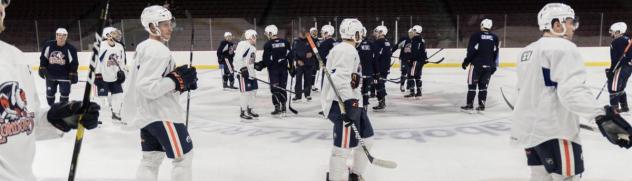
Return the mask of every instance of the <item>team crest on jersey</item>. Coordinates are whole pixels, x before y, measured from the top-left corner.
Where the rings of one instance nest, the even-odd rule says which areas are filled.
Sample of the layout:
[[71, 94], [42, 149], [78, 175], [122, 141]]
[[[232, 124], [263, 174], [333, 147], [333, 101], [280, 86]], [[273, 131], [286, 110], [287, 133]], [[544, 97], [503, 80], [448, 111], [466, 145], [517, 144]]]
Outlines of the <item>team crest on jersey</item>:
[[412, 44], [413, 43], [406, 43], [404, 47], [404, 52], [407, 53], [411, 53], [412, 51], [411, 52]]
[[120, 56], [116, 54], [111, 54], [109, 57], [107, 62], [106, 63], [107, 67], [114, 66], [118, 65], [118, 61], [120, 58]]
[[25, 91], [19, 87], [19, 83], [15, 81], [10, 81], [0, 84], [0, 145], [8, 142], [8, 138], [23, 133], [29, 135], [32, 133], [34, 126], [34, 113], [27, 110], [27, 100]]
[[49, 60], [49, 64], [52, 64], [65, 65], [65, 56], [62, 52], [58, 51], [55, 51], [51, 52], [48, 58]]

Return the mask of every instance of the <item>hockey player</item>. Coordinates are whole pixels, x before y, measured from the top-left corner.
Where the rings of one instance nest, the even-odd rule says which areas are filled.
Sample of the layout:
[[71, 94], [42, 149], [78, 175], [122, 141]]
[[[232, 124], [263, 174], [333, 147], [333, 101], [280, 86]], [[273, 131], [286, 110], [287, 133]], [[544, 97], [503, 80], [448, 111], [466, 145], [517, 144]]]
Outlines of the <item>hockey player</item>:
[[265, 43], [263, 52], [262, 61], [256, 63], [254, 68], [260, 71], [267, 66], [272, 96], [272, 102], [275, 108], [271, 115], [278, 115], [285, 114], [286, 112], [287, 93], [283, 90], [279, 89], [280, 88], [287, 89], [287, 83], [288, 73], [292, 69], [289, 64], [290, 44], [287, 40], [278, 37], [278, 28], [274, 25], [268, 25], [265, 29], [265, 34], [269, 41]]
[[[366, 111], [362, 108], [361, 99], [363, 99], [359, 87], [361, 83], [361, 61], [355, 46], [362, 41], [363, 27], [360, 21], [356, 19], [344, 19], [341, 23], [339, 32], [343, 42], [333, 48], [328, 56], [328, 63], [325, 70], [331, 74], [331, 82], [325, 80], [321, 97], [321, 103], [326, 117], [334, 123], [333, 134], [334, 145], [330, 159], [328, 180], [333, 181], [352, 181], [363, 180], [362, 175], [369, 163], [364, 151], [358, 145], [358, 141], [355, 136], [351, 126], [353, 124], [357, 127], [360, 135], [364, 140], [367, 147], [370, 149], [372, 142], [373, 130]], [[353, 157], [353, 164], [350, 174], [347, 165], [347, 159]], [[339, 102], [340, 98], [344, 102]]]
[[[327, 58], [326, 58], [330, 51], [334, 46], [337, 43], [333, 37], [335, 33], [335, 28], [331, 25], [323, 25], [321, 29], [321, 37], [322, 39], [318, 47], [319, 54], [322, 59], [323, 57], [323, 61], [326, 66], [327, 63]], [[321, 80], [320, 84], [322, 89], [322, 84], [324, 80], [324, 74], [321, 73]], [[320, 67], [317, 69], [321, 69]]]
[[[2, 133], [0, 137], [0, 169], [0, 180], [7, 181], [37, 181], [33, 172], [33, 164], [36, 148], [35, 141], [62, 137], [62, 131], [66, 132], [77, 127], [79, 115], [82, 111], [82, 103], [78, 101], [60, 102], [52, 105], [50, 109], [41, 107], [35, 85], [34, 78], [31, 74], [29, 66], [23, 61], [27, 58], [21, 50], [7, 43], [0, 41], [0, 84], [0, 129]], [[87, 113], [83, 115], [81, 123], [85, 128], [90, 129], [97, 127], [99, 114], [99, 105], [90, 102]], [[0, 4], [0, 34], [5, 28], [3, 21], [6, 15], [5, 9], [10, 1], [2, 0]]]
[[77, 52], [74, 46], [70, 45], [67, 41], [68, 31], [64, 28], [58, 28], [56, 31], [56, 37], [55, 41], [50, 41], [46, 43], [42, 49], [40, 59], [39, 76], [46, 80], [46, 90], [48, 104], [51, 105], [55, 102], [55, 96], [59, 87], [60, 97], [60, 102], [68, 102], [70, 91], [71, 93], [71, 84], [74, 84], [78, 82], [78, 77], [77, 73], [78, 69], [78, 65]]
[[256, 79], [256, 75], [254, 66], [255, 64], [256, 49], [254, 46], [256, 43], [257, 38], [257, 34], [255, 30], [249, 29], [244, 32], [244, 36], [245, 40], [240, 41], [236, 48], [234, 60], [235, 66], [240, 72], [238, 76], [241, 94], [240, 100], [241, 110], [240, 116], [242, 119], [249, 120], [259, 117], [259, 115], [253, 111], [255, 98], [258, 87], [258, 83]]
[[[125, 75], [124, 71], [125, 63], [125, 51], [122, 45], [116, 42], [115, 38], [117, 33], [117, 29], [112, 27], [105, 27], [101, 37], [105, 39], [101, 43], [99, 51], [99, 58], [95, 67], [95, 83], [97, 87], [97, 95], [102, 99], [103, 105], [108, 105], [112, 113], [112, 120], [121, 121], [120, 114], [122, 103], [122, 95], [123, 91], [122, 84], [125, 80]], [[108, 100], [103, 100], [105, 96]]]
[[192, 181], [192, 174], [193, 144], [185, 123], [185, 112], [179, 102], [179, 93], [197, 89], [197, 76], [196, 69], [187, 65], [176, 67], [176, 62], [169, 49], [165, 44], [170, 40], [173, 30], [173, 18], [170, 11], [161, 6], [155, 5], [144, 8], [140, 18], [142, 25], [149, 34], [149, 38], [140, 43], [136, 46], [135, 61], [126, 90], [122, 113], [122, 117], [132, 127], [140, 130], [142, 157], [137, 171], [136, 180], [157, 180], [160, 166], [165, 156], [173, 160], [172, 163], [171, 180], [184, 181]]
[[412, 28], [408, 30], [408, 36], [402, 37], [396, 47], [393, 47], [393, 51], [391, 52], [394, 52], [398, 49], [400, 49], [399, 60], [400, 58], [400, 69], [401, 73], [400, 78], [400, 91], [404, 93], [406, 89], [410, 89], [410, 87], [406, 87], [406, 81], [410, 72], [410, 68], [411, 46], [411, 41], [410, 37], [414, 36], [412, 29]]
[[377, 74], [378, 82], [376, 85], [376, 90], [378, 102], [378, 105], [373, 107], [373, 110], [378, 111], [385, 109], [386, 105], [385, 100], [386, 94], [387, 96], [385, 85], [387, 77], [390, 72], [390, 67], [392, 52], [392, 48], [389, 41], [384, 37], [388, 34], [388, 30], [386, 26], [380, 25], [382, 26], [377, 26], [374, 30], [374, 34], [376, 39], [373, 44], [374, 58], [374, 74]]
[[299, 34], [299, 38], [295, 39], [292, 46], [293, 58], [294, 67], [296, 67], [296, 81], [294, 89], [296, 93], [296, 97], [293, 98], [292, 101], [298, 101], [302, 99], [302, 95], [304, 95], [307, 101], [311, 101], [311, 87], [314, 82], [315, 76], [314, 72], [318, 66], [318, 64], [315, 59], [315, 57], [310, 49], [305, 36], [305, 32], [302, 32]]
[[[425, 41], [421, 35], [422, 31], [422, 27], [420, 25], [416, 25], [412, 27], [414, 35], [411, 39], [411, 46], [410, 71], [407, 83], [410, 90], [410, 94], [403, 97], [409, 98], [412, 97], [417, 97], [417, 98], [422, 96], [422, 79], [421, 81], [422, 70], [424, 66], [427, 62], [427, 54], [425, 46]], [[416, 87], [416, 92], [414, 91]]]
[[538, 14], [539, 29], [544, 32], [541, 38], [524, 48], [520, 54], [520, 59], [517, 64], [517, 101], [513, 112], [511, 138], [513, 142], [525, 148], [527, 159], [527, 163], [531, 170], [531, 181], [578, 181], [584, 170], [584, 165], [582, 155], [582, 148], [579, 137], [579, 119], [594, 120], [608, 140], [623, 147], [630, 148], [630, 125], [609, 106], [599, 107], [597, 102], [593, 97], [590, 89], [586, 83], [587, 75], [581, 55], [576, 45], [571, 40], [578, 26], [573, 9], [567, 5], [559, 3], [548, 3]]
[[632, 51], [629, 51], [632, 41], [628, 36], [624, 35], [627, 29], [627, 25], [623, 22], [617, 22], [612, 25], [610, 29], [610, 33], [614, 40], [612, 41], [610, 50], [611, 62], [611, 67], [605, 71], [608, 79], [608, 90], [610, 94], [610, 105], [618, 112], [628, 112], [629, 110], [625, 89], [627, 84], [627, 80], [632, 72], [632, 66], [630, 61], [632, 58]]
[[467, 51], [467, 55], [462, 64], [462, 68], [468, 70], [468, 77], [467, 81], [468, 85], [468, 91], [466, 101], [466, 105], [461, 107], [462, 110], [469, 112], [473, 111], [473, 102], [476, 95], [477, 87], [478, 89], [478, 106], [475, 111], [485, 111], [485, 104], [487, 97], [487, 88], [491, 77], [497, 69], [497, 62], [499, 51], [499, 38], [493, 33], [491, 33], [492, 21], [491, 19], [485, 19], [481, 21], [480, 28], [481, 31], [473, 34], [470, 38]]
[[362, 73], [362, 84], [361, 91], [363, 99], [363, 108], [367, 108], [369, 104], [369, 91], [371, 86], [373, 86], [373, 78], [374, 54], [373, 47], [372, 49], [373, 44], [366, 39], [366, 30], [363, 26], [363, 32], [362, 36], [363, 38], [356, 49], [357, 49], [361, 61]]
[[223, 73], [222, 76], [223, 84], [223, 88], [234, 89], [238, 89], [234, 85], [234, 76], [233, 71], [235, 71], [233, 68], [233, 60], [235, 47], [232, 41], [233, 37], [231, 32], [224, 32], [224, 40], [221, 41], [219, 46], [216, 52], [217, 54], [219, 66]]

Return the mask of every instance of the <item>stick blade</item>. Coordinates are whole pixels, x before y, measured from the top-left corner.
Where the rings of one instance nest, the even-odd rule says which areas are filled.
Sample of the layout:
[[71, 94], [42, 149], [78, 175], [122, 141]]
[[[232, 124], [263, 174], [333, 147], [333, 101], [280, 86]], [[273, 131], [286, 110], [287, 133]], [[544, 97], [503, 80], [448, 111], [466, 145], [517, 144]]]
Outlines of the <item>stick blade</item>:
[[393, 169], [398, 167], [397, 163], [393, 161], [385, 160], [374, 158], [372, 164], [378, 166], [385, 168]]

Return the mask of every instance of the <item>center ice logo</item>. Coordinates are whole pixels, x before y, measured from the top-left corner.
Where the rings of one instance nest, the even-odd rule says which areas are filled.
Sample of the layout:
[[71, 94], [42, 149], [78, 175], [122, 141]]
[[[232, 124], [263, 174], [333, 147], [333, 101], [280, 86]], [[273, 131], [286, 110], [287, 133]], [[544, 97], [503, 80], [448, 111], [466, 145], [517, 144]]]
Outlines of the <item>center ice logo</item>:
[[11, 81], [0, 84], [0, 144], [6, 144], [8, 137], [17, 135], [23, 133], [30, 135], [34, 127], [34, 113], [27, 110], [27, 98], [24, 90], [19, 87], [19, 83], [15, 81]]

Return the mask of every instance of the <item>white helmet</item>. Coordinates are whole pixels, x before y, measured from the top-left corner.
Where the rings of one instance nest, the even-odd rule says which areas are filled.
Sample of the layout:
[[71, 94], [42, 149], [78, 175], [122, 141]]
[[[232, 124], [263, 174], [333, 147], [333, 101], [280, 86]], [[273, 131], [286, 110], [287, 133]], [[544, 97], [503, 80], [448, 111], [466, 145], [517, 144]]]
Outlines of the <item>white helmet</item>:
[[422, 26], [418, 25], [414, 25], [411, 29], [412, 29], [412, 31], [418, 34], [421, 34], [423, 29], [422, 30]]
[[387, 35], [388, 31], [387, 27], [382, 25], [378, 26], [374, 29], [374, 32], [379, 32], [377, 33], [381, 32], [384, 34], [382, 35]]
[[614, 33], [618, 32], [620, 34], [624, 34], [626, 32], [627, 28], [627, 27], [626, 23], [622, 22], [619, 22], [612, 24], [609, 31], [611, 32], [609, 33]]
[[257, 33], [256, 31], [252, 29], [249, 29], [245, 31], [244, 34], [244, 38], [247, 40], [254, 39], [252, 38], [256, 39]]
[[224, 35], [224, 37], [232, 36], [232, 33], [230, 32], [225, 32]]
[[482, 23], [480, 24], [482, 28], [489, 30], [491, 30], [493, 23], [491, 19], [484, 19], [480, 22]]
[[[565, 4], [561, 3], [548, 3], [542, 8], [538, 14], [538, 23], [540, 31], [548, 30], [555, 34], [560, 36], [564, 36], [566, 32], [566, 26], [562, 26], [563, 32], [560, 34], [551, 31], [553, 27], [552, 21], [557, 19], [561, 23], [565, 21], [569, 18], [575, 20], [575, 14], [573, 9], [569, 6]], [[575, 29], [577, 29], [579, 25], [576, 21], [575, 24]]]
[[117, 30], [116, 28], [112, 27], [107, 27], [105, 28], [104, 28], [102, 33], [101, 38], [106, 39], [110, 36], [112, 35], [110, 35], [112, 32], [116, 32]]
[[357, 19], [353, 18], [347, 18], [342, 21], [339, 28], [340, 28], [339, 32], [342, 39], [349, 39], [353, 40], [357, 43], [361, 41], [362, 37], [356, 37], [356, 34], [361, 36], [362, 32], [365, 31], [363, 26], [361, 22]]
[[266, 26], [264, 30], [266, 35], [269, 35], [270, 37], [278, 34], [278, 28], [274, 25], [269, 25], [267, 26]]
[[331, 36], [335, 35], [335, 28], [331, 25], [325, 25], [321, 27], [321, 32], [322, 34], [326, 34]]
[[55, 33], [58, 34], [68, 35], [68, 31], [64, 28], [58, 28]]
[[[141, 22], [146, 31], [153, 35], [160, 36], [160, 32], [158, 28], [157, 27], [159, 23], [159, 22], [166, 21], [170, 21], [174, 20], [174, 18], [169, 10], [165, 8], [162, 6], [157, 5], [153, 5], [153, 6], [146, 7], [143, 11], [140, 18], [141, 18]], [[156, 29], [157, 33], [153, 33], [150, 29], [150, 24], [153, 24]], [[171, 28], [175, 27], [175, 22], [171, 22], [174, 23]]]

